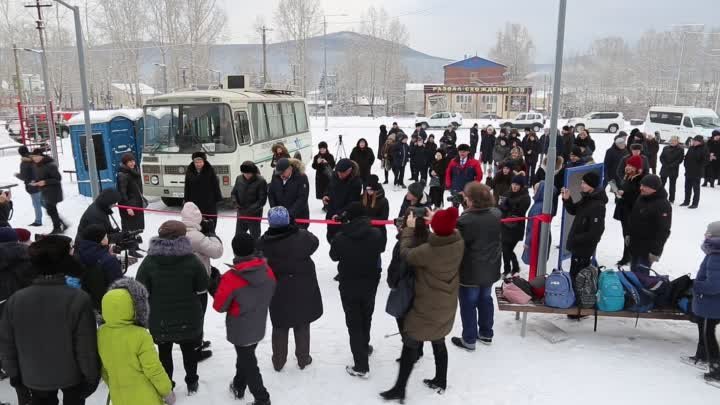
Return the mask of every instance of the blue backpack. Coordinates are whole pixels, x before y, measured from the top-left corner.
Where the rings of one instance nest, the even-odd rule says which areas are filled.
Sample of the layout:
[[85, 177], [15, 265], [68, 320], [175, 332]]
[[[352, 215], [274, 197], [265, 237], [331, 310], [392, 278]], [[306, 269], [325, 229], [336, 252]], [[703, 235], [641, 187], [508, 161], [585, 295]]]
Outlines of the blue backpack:
[[617, 271], [608, 270], [602, 272], [599, 277], [597, 297], [597, 307], [599, 311], [608, 312], [622, 311], [625, 303], [625, 292]]
[[559, 308], [563, 309], [572, 307], [575, 303], [576, 299], [569, 273], [556, 269], [547, 277], [545, 284], [545, 305], [549, 307]]
[[625, 290], [625, 309], [638, 313], [647, 312], [653, 309], [654, 305], [654, 298], [653, 294], [646, 290], [633, 272], [619, 271], [617, 273], [622, 284]]

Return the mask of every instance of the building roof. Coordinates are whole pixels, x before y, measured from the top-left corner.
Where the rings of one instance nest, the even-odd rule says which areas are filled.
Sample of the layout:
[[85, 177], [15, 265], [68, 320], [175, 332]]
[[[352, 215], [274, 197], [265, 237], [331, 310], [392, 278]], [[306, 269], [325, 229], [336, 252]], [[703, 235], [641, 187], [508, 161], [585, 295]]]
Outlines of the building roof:
[[483, 58], [476, 56], [470, 58], [452, 63], [444, 65], [443, 68], [451, 67], [455, 67], [467, 69], [497, 68], [498, 67], [506, 67], [505, 65]]

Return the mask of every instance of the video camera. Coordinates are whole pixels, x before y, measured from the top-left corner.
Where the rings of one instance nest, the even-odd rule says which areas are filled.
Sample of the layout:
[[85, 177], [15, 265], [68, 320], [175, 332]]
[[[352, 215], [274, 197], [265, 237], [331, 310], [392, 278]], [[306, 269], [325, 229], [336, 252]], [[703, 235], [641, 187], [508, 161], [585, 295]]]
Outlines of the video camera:
[[136, 230], [132, 231], [128, 231], [122, 232], [120, 240], [115, 243], [112, 248], [112, 253], [119, 254], [124, 251], [131, 250], [136, 250], [143, 241], [141, 235], [144, 230]]
[[464, 196], [459, 192], [452, 191], [450, 197], [447, 197], [446, 201], [450, 203], [456, 208], [460, 207], [464, 202]]
[[[410, 207], [415, 218], [423, 218], [427, 215], [427, 211], [426, 207]], [[403, 217], [398, 217], [400, 218], [395, 218], [393, 221], [395, 226], [399, 228], [403, 228], [405, 225], [405, 218]]]

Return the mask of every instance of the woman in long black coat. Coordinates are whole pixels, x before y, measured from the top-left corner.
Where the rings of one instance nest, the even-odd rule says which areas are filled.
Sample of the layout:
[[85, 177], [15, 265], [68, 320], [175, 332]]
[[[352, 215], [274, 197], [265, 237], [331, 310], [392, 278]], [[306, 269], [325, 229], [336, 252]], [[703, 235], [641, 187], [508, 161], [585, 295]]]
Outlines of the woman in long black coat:
[[287, 358], [289, 329], [293, 328], [298, 365], [302, 370], [313, 361], [309, 353], [310, 347], [310, 324], [321, 317], [323, 313], [323, 306], [314, 263], [311, 257], [319, 246], [319, 239], [310, 232], [292, 224], [282, 227], [270, 227], [259, 241], [259, 248], [265, 256], [277, 279], [276, 289], [270, 307], [270, 316], [273, 327], [272, 336], [272, 362], [276, 371], [280, 371], [285, 365]]
[[218, 212], [217, 203], [223, 200], [219, 184], [219, 179], [213, 167], [207, 160], [206, 154], [202, 152], [196, 152], [192, 154], [193, 162], [189, 165], [186, 171], [184, 190], [184, 202], [193, 202], [199, 208], [205, 219], [212, 221], [213, 225], [213, 230], [216, 222], [216, 216]]
[[493, 164], [493, 152], [495, 145], [496, 134], [494, 128], [490, 125], [482, 130], [480, 136], [481, 136], [480, 147], [480, 159], [483, 165], [483, 169], [489, 176], [492, 174]]
[[336, 164], [334, 156], [329, 152], [327, 143], [323, 141], [318, 144], [319, 153], [314, 156], [312, 164], [312, 167], [315, 171], [315, 183], [316, 199], [321, 200], [326, 192]]
[[118, 171], [117, 178], [118, 190], [121, 197], [118, 203], [121, 205], [140, 208], [139, 210], [129, 209], [120, 209], [121, 225], [123, 231], [128, 231], [141, 230], [145, 228], [144, 211], [141, 209], [145, 207], [143, 195], [142, 181], [135, 157], [132, 153], [127, 153], [122, 156], [122, 163]]
[[366, 139], [361, 138], [353, 149], [350, 155], [350, 159], [354, 161], [359, 165], [360, 175], [364, 185], [368, 184], [372, 165], [375, 160], [375, 156], [373, 150], [369, 147]]

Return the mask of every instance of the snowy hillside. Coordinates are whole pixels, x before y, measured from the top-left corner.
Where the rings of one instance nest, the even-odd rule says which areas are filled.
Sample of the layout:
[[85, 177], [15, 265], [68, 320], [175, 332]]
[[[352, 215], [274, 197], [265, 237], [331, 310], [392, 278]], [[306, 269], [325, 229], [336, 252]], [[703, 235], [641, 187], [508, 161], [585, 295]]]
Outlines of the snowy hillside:
[[[514, 320], [514, 314], [496, 312], [493, 346], [481, 346], [474, 354], [460, 351], [448, 342], [449, 359], [448, 390], [442, 398], [422, 385], [422, 378], [433, 378], [434, 366], [430, 349], [418, 363], [410, 379], [407, 402], [414, 405], [451, 404], [522, 405], [567, 404], [600, 405], [681, 403], [691, 405], [708, 404], [720, 394], [701, 380], [700, 371], [679, 362], [679, 355], [694, 353], [697, 333], [693, 323], [641, 320], [635, 329], [635, 319], [600, 319], [597, 333], [593, 332], [592, 320], [577, 322], [558, 315], [529, 315], [530, 331], [539, 320], [548, 320], [569, 333], [571, 340], [553, 345], [531, 331], [525, 339], [519, 337], [520, 323]], [[313, 225], [309, 228], [322, 242], [314, 258], [324, 302], [324, 316], [311, 326], [311, 354], [315, 362], [307, 369], [300, 372], [291, 355], [287, 366], [280, 374], [272, 370], [269, 331], [257, 350], [261, 372], [274, 404], [314, 405], [319, 404], [380, 404], [379, 392], [391, 387], [397, 375], [396, 358], [400, 356], [401, 344], [399, 336], [383, 337], [397, 332], [395, 320], [384, 312], [388, 290], [383, 277], [378, 291], [371, 343], [376, 348], [370, 361], [371, 375], [368, 381], [355, 379], [345, 373], [344, 366], [353, 363], [336, 281], [332, 280], [337, 268], [329, 258], [324, 226]], [[720, 189], [703, 188], [699, 210], [690, 210], [674, 205], [672, 233], [656, 270], [674, 276], [696, 272], [703, 255], [700, 246], [707, 222], [718, 219], [717, 208], [720, 203]], [[213, 357], [199, 365], [200, 389], [195, 397], [186, 397], [180, 351], [175, 351], [175, 379], [178, 383], [178, 405], [215, 405], [235, 403], [226, 389], [234, 373], [235, 351], [226, 341], [224, 318], [209, 308], [206, 319], [205, 337], [212, 341]], [[338, 134], [343, 134], [347, 155], [360, 137], [367, 138], [369, 145], [376, 151], [379, 125], [398, 121], [408, 134], [413, 121], [406, 119], [330, 118], [330, 131], [324, 132], [322, 119], [312, 119], [314, 142], [327, 141], [333, 155]], [[612, 267], [622, 254], [621, 226], [612, 216], [614, 205], [612, 198], [607, 208], [606, 231], [598, 249], [598, 259], [601, 265]], [[75, 226], [90, 200], [78, 195], [77, 187], [67, 176], [64, 180], [65, 201], [59, 205], [61, 215]], [[14, 189], [15, 213], [12, 224], [23, 227], [34, 219], [29, 196], [19, 187]], [[19, 160], [15, 153], [0, 154], [0, 183], [14, 182]], [[147, 214], [144, 240], [149, 240], [162, 222], [173, 217], [169, 215]], [[600, 163], [614, 136], [610, 134], [592, 133], [598, 147], [594, 159]], [[231, 220], [220, 220], [217, 232], [228, 248], [236, 224]], [[404, 194], [389, 187], [385, 188], [391, 205], [391, 217], [398, 213]], [[324, 218], [320, 203], [310, 191], [311, 218]], [[89, 405], [105, 404], [107, 388], [103, 386], [87, 401]], [[0, 400], [14, 402], [14, 393], [5, 380], [0, 385]], [[74, 169], [68, 143], [61, 159], [62, 169]], [[468, 142], [469, 130], [466, 126], [459, 131], [459, 143]], [[231, 261], [232, 252], [228, 249], [222, 259], [215, 262], [218, 267]], [[553, 241], [559, 240], [560, 224], [557, 220], [552, 224]], [[382, 260], [385, 265], [390, 262], [390, 242]], [[309, 185], [314, 188], [314, 173], [308, 164]], [[682, 198], [683, 174], [678, 181], [678, 200]], [[458, 314], [453, 335], [459, 336], [461, 328]], [[166, 209], [162, 203], [154, 202], [150, 208]], [[44, 232], [50, 231], [50, 220], [46, 216]], [[394, 241], [395, 229], [389, 229], [389, 240]], [[377, 163], [372, 170], [383, 179]], [[67, 234], [74, 237], [77, 228], [73, 226]], [[442, 130], [429, 130], [439, 138]], [[556, 262], [557, 250], [553, 249], [552, 263]], [[0, 145], [4, 138], [4, 127], [0, 132]]]

